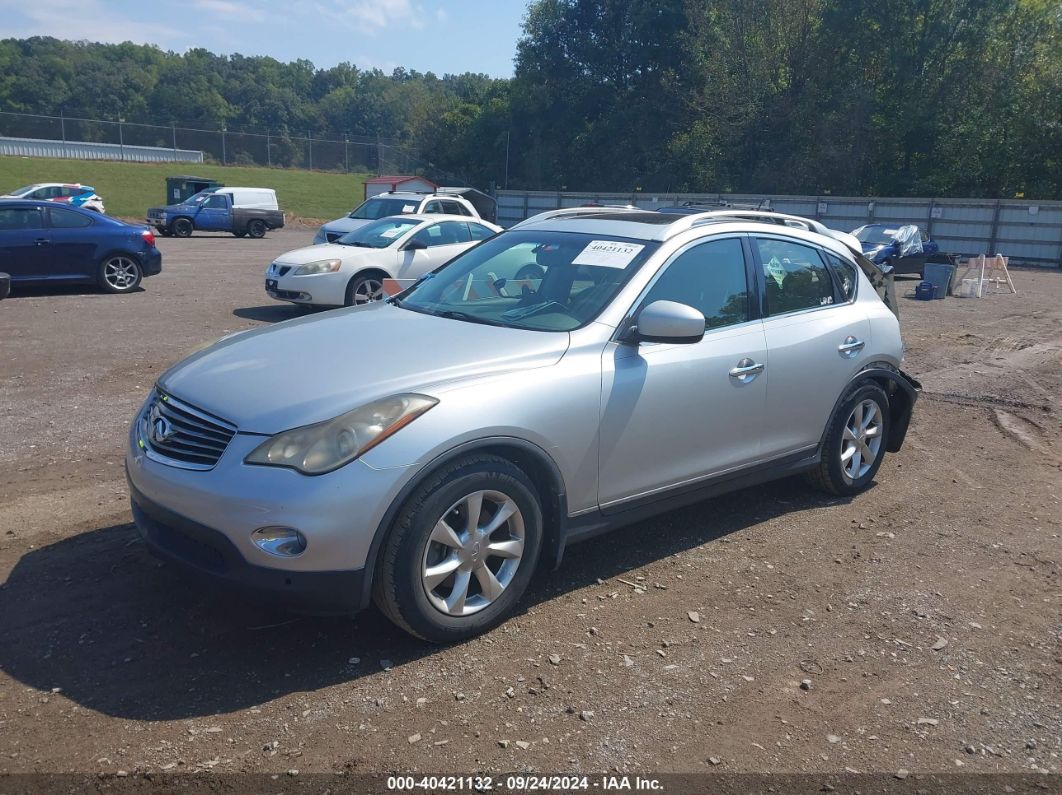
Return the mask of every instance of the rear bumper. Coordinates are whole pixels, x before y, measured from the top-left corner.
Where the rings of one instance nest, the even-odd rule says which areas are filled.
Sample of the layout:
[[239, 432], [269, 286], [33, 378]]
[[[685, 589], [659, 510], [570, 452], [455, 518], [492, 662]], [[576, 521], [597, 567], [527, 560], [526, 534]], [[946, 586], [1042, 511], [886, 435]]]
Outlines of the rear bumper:
[[162, 266], [162, 254], [157, 248], [153, 248], [146, 251], [140, 255], [141, 265], [144, 277], [149, 276], [157, 275], [161, 272]]
[[142, 538], [156, 556], [202, 578], [230, 588], [251, 601], [268, 604], [298, 612], [321, 615], [353, 614], [367, 606], [364, 600], [364, 569], [344, 571], [298, 571], [275, 569], [251, 565], [223, 533], [188, 519], [148, 499], [129, 481], [132, 515]]
[[[907, 433], [915, 404], [922, 390], [921, 383], [902, 370], [897, 370], [891, 380], [895, 385], [895, 390], [890, 401], [890, 426], [886, 449], [890, 452], [896, 452], [900, 450]], [[901, 395], [903, 399], [895, 399]]]

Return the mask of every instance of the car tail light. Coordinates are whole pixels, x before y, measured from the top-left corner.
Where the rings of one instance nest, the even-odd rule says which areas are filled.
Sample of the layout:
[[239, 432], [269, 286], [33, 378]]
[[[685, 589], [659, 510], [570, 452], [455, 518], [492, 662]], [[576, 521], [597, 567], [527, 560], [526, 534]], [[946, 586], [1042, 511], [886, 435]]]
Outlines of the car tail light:
[[146, 229], [142, 231], [142, 237], [145, 243], [151, 247], [155, 247], [156, 243], [155, 237], [152, 231]]

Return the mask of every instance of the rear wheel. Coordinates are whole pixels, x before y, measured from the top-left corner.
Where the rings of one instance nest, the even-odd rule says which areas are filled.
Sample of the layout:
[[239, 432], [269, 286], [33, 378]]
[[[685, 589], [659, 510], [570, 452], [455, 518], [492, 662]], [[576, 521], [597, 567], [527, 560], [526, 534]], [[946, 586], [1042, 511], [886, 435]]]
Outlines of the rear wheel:
[[247, 233], [251, 238], [260, 239], [265, 236], [267, 229], [265, 222], [259, 219], [252, 219], [247, 225]]
[[142, 273], [139, 263], [132, 257], [124, 254], [108, 256], [100, 265], [98, 280], [101, 287], [104, 291], [112, 293], [127, 293], [137, 289], [142, 279]]
[[345, 300], [347, 306], [358, 306], [385, 299], [387, 296], [383, 289], [383, 277], [377, 274], [356, 275], [348, 284]]
[[825, 440], [819, 466], [808, 474], [808, 479], [816, 488], [840, 496], [850, 496], [861, 492], [869, 486], [882, 462], [889, 430], [889, 404], [887, 394], [877, 384], [865, 383], [852, 389], [842, 402], [831, 421]]
[[507, 617], [526, 588], [536, 564], [542, 537], [542, 513], [537, 492], [526, 474], [508, 460], [484, 454], [459, 460], [430, 477], [405, 503], [383, 548], [374, 584], [374, 601], [394, 623], [423, 639], [440, 643], [460, 641], [491, 629]]
[[178, 218], [173, 221], [170, 228], [174, 236], [180, 238], [187, 238], [192, 235], [193, 225], [190, 219], [184, 218]]

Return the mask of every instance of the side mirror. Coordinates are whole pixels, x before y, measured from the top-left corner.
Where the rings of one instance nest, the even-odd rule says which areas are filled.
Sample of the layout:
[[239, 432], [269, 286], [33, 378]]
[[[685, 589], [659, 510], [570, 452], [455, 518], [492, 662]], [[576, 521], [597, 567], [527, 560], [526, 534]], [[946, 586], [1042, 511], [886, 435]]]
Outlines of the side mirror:
[[634, 341], [655, 342], [677, 344], [687, 344], [699, 342], [704, 336], [706, 324], [704, 315], [694, 307], [672, 301], [660, 300], [652, 303], [642, 309], [637, 317], [637, 325], [632, 328], [628, 338]]
[[427, 244], [421, 240], [415, 238], [410, 240], [402, 246], [402, 251], [411, 251], [424, 250], [427, 248]]

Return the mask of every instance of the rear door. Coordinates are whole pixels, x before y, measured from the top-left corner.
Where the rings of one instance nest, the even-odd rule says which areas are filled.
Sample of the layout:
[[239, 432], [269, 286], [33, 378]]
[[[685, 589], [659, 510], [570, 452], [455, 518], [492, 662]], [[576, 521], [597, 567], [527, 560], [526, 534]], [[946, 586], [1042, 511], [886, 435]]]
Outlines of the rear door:
[[51, 242], [48, 266], [49, 278], [77, 280], [94, 279], [99, 264], [96, 257], [98, 231], [94, 219], [82, 213], [58, 206], [48, 208], [49, 231]]
[[46, 228], [43, 211], [39, 207], [27, 206], [0, 206], [0, 270], [9, 274], [14, 281], [46, 278], [47, 273], [46, 269], [50, 244], [50, 238]]
[[606, 346], [602, 359], [602, 402], [600, 429], [599, 501], [606, 512], [638, 498], [645, 498], [756, 462], [760, 455], [760, 435], [767, 389], [762, 367], [767, 355], [763, 329], [750, 294], [744, 235], [693, 243], [675, 254], [637, 305], [639, 309], [657, 300], [676, 301], [699, 309], [706, 317], [706, 333], [701, 341], [691, 344], [644, 343], [637, 345], [614, 342]]
[[804, 241], [773, 234], [752, 236], [758, 264], [757, 271], [764, 302], [764, 329], [767, 347], [767, 403], [762, 428], [763, 455], [772, 458], [811, 449], [819, 443], [832, 409], [851, 378], [863, 367], [870, 333], [869, 319], [847, 296], [826, 265], [827, 252]]

